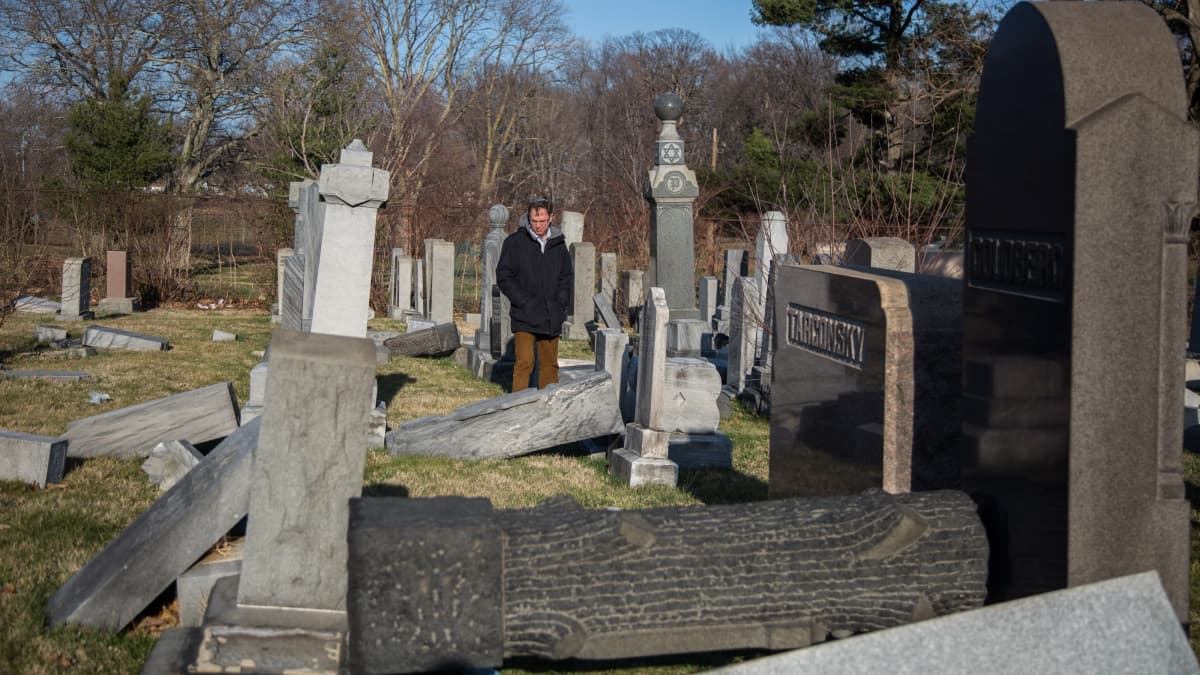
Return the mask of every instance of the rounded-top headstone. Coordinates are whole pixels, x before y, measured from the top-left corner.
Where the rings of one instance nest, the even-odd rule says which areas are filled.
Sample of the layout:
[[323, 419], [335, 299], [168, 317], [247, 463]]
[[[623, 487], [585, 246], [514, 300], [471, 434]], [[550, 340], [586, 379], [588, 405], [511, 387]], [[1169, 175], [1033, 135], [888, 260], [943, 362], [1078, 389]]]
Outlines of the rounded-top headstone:
[[509, 210], [502, 204], [495, 204], [489, 208], [488, 213], [489, 222], [493, 228], [501, 228], [505, 226], [509, 217]]
[[683, 111], [683, 101], [678, 95], [672, 92], [667, 92], [656, 97], [654, 107], [657, 117], [662, 121], [678, 121], [682, 115]]

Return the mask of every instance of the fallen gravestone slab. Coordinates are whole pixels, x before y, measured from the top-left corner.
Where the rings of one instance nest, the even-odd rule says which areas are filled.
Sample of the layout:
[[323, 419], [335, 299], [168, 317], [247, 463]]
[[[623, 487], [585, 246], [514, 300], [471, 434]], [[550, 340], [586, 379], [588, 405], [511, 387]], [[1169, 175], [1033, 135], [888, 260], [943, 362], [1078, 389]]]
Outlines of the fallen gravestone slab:
[[610, 295], [603, 293], [596, 293], [593, 297], [593, 302], [600, 318], [607, 328], [619, 329], [623, 328], [617, 316], [612, 304]]
[[0, 430], [0, 480], [13, 480], [34, 484], [43, 489], [48, 483], [60, 483], [63, 475], [68, 442], [64, 439]]
[[612, 659], [736, 649], [789, 649], [824, 641], [828, 635], [878, 630], [981, 606], [986, 593], [987, 541], [973, 502], [963, 493], [947, 491], [892, 495], [877, 490], [859, 496], [778, 500], [728, 505], [617, 511], [584, 509], [569, 498], [557, 498], [531, 509], [493, 511], [487, 499], [454, 497], [426, 499], [366, 498], [351, 500], [348, 562], [349, 666], [358, 673], [407, 672], [448, 667], [499, 667], [503, 658]]
[[1200, 668], [1155, 572], [1147, 572], [996, 605], [747, 662], [712, 672], [724, 675], [790, 675], [794, 673], [821, 673], [825, 675], [853, 675], [876, 672], [938, 674], [978, 673], [1024, 675], [1031, 673], [1054, 673], [1061, 675], [1102, 673], [1148, 673], [1197, 674]]
[[66, 329], [56, 325], [39, 323], [35, 325], [35, 337], [39, 343], [52, 342], [58, 342], [67, 339], [68, 335]]
[[254, 420], [230, 435], [60, 588], [47, 603], [46, 614], [52, 626], [69, 623], [116, 631], [124, 627], [246, 515], [248, 509], [252, 458], [258, 440], [259, 420]]
[[162, 492], [168, 490], [203, 459], [203, 455], [193, 446], [185, 440], [176, 440], [157, 444], [141, 467], [151, 482]]
[[237, 340], [237, 335], [229, 332], [213, 329], [212, 340], [214, 342], [232, 342]]
[[436, 356], [452, 352], [460, 346], [461, 342], [457, 327], [452, 323], [442, 323], [431, 327], [413, 331], [384, 340], [383, 344], [386, 346], [391, 356]]
[[0, 370], [0, 376], [17, 379], [34, 379], [43, 380], [56, 383], [62, 383], [75, 382], [91, 378], [89, 373], [78, 371], [23, 370]]
[[25, 313], [50, 314], [56, 314], [61, 311], [61, 303], [47, 299], [28, 296], [22, 296], [15, 301], [15, 311]]
[[93, 325], [86, 329], [83, 340], [84, 345], [100, 349], [144, 351], [165, 351], [171, 347], [166, 339], [97, 325]]
[[227, 436], [239, 427], [239, 412], [232, 382], [224, 382], [69, 422], [64, 436], [70, 440], [69, 457], [115, 456], [120, 458], [147, 457], [157, 443], [185, 438], [194, 445]]
[[545, 389], [527, 389], [461, 407], [448, 415], [419, 418], [404, 424], [386, 435], [386, 447], [392, 455], [423, 455], [451, 457], [461, 459], [509, 458], [573, 442], [620, 432], [623, 426], [611, 379], [607, 372], [596, 372], [587, 377], [550, 386]]

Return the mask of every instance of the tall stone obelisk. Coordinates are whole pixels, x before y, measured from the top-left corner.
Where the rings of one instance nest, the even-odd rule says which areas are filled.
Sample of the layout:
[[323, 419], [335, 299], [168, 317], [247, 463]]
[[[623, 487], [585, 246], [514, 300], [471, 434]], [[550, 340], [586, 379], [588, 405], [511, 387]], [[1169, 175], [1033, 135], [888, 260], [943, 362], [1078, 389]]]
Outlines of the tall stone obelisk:
[[695, 173], [686, 166], [684, 159], [684, 142], [676, 130], [677, 123], [683, 112], [683, 102], [675, 93], [664, 93], [655, 98], [655, 112], [662, 125], [656, 144], [655, 164], [649, 171], [644, 193], [650, 204], [650, 254], [648, 287], [659, 287], [664, 290], [671, 319], [699, 319], [699, 310], [696, 303], [694, 234], [693, 229], [693, 203], [699, 191]]

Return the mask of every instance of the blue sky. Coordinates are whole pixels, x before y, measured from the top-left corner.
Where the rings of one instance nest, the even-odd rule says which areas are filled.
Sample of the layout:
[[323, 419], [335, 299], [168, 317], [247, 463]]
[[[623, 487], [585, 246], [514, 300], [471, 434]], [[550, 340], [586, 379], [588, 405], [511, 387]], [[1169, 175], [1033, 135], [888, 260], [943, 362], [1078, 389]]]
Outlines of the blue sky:
[[752, 0], [562, 0], [567, 9], [565, 21], [577, 36], [598, 44], [607, 36], [617, 37], [638, 31], [649, 32], [665, 28], [681, 28], [693, 31], [708, 40], [717, 51], [724, 52], [731, 46], [740, 49], [752, 44], [761, 30], [750, 21]]

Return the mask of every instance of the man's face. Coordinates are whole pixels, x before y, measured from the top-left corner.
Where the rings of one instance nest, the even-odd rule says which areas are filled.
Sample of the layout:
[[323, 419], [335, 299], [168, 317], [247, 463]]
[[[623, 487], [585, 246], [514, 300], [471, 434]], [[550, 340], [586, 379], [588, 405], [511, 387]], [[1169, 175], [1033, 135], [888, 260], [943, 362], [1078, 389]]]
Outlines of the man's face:
[[533, 231], [538, 237], [544, 237], [549, 227], [551, 218], [547, 209], [536, 207], [530, 210], [529, 217], [530, 224]]

